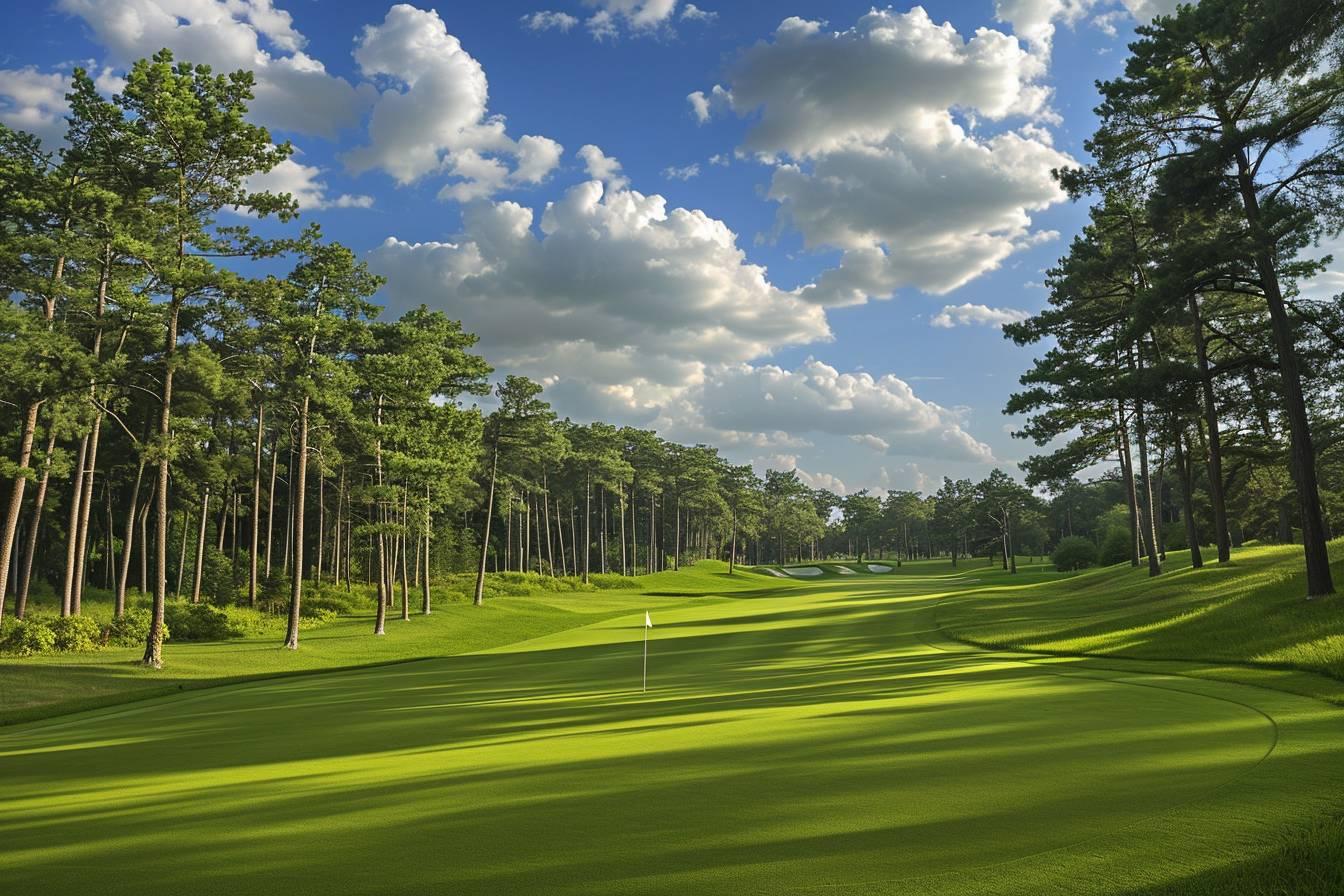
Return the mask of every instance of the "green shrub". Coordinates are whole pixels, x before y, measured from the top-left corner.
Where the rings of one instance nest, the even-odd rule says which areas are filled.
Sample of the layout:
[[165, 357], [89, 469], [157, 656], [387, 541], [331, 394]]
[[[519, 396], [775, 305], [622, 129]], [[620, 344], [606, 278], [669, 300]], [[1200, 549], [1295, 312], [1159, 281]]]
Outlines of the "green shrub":
[[54, 648], [56, 637], [50, 626], [50, 618], [38, 616], [31, 616], [22, 620], [8, 620], [0, 634], [0, 650], [9, 654], [21, 656], [29, 656], [49, 651]]
[[[146, 608], [132, 608], [127, 610], [123, 616], [113, 618], [104, 630], [107, 643], [117, 646], [130, 647], [141, 646], [146, 643], [153, 613]], [[166, 631], [163, 638], [167, 639]]]
[[99, 649], [102, 645], [102, 629], [98, 621], [87, 615], [54, 618], [48, 623], [54, 635], [54, 650], [66, 652], [89, 652]]
[[172, 601], [165, 605], [165, 620], [176, 641], [211, 641], [242, 637], [247, 634], [246, 628], [233, 619], [225, 610], [206, 604], [193, 604], [182, 601]]
[[1111, 527], [1106, 533], [1097, 556], [1097, 561], [1104, 566], [1114, 565], [1132, 560], [1132, 545], [1131, 534], [1128, 528]]
[[1070, 536], [1061, 540], [1050, 558], [1058, 571], [1073, 571], [1083, 569], [1093, 565], [1097, 562], [1097, 547], [1088, 539], [1080, 536]]

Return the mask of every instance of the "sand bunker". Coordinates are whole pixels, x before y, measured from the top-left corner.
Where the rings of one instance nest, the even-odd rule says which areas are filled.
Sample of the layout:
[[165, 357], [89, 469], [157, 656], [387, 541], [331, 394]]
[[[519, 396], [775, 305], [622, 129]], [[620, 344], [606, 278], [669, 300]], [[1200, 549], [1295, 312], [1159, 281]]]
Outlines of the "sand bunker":
[[890, 566], [881, 564], [868, 564], [868, 571], [875, 573], [885, 573], [890, 572], [894, 569]]
[[834, 568], [837, 573], [844, 575], [853, 575], [857, 574], [853, 569], [843, 566], [835, 566]]
[[797, 567], [784, 570], [787, 574], [797, 577], [814, 577], [823, 575], [824, 571], [817, 567]]

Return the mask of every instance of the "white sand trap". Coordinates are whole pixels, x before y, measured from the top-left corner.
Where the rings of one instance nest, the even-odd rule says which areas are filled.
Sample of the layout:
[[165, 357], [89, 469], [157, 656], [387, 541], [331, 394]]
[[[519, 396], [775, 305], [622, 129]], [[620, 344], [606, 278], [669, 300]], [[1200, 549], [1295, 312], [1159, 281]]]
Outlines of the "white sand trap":
[[887, 573], [893, 571], [893, 567], [882, 564], [868, 564], [867, 567], [870, 572], [877, 573]]
[[824, 571], [817, 567], [798, 567], [785, 569], [785, 572], [789, 575], [797, 577], [815, 577], [823, 575]]
[[756, 571], [767, 573], [776, 577], [788, 577], [783, 573], [776, 569], [768, 567], [758, 567]]
[[834, 568], [837, 573], [844, 575], [855, 575], [857, 574], [854, 570], [844, 566], [835, 566]]

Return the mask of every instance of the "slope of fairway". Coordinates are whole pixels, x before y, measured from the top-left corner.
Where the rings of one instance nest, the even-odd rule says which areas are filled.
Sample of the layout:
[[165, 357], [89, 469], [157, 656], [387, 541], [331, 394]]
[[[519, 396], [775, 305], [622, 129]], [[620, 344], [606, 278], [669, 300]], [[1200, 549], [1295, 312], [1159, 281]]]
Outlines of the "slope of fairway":
[[[949, 635], [968, 643], [1062, 654], [1149, 660], [1178, 660], [1210, 666], [1208, 673], [1293, 690], [1344, 704], [1344, 597], [1307, 601], [1300, 546], [1259, 546], [1236, 550], [1229, 564], [1208, 563], [1201, 569], [1191, 569], [1188, 552], [1171, 553], [1162, 576], [1150, 580], [1145, 568], [1113, 567], [1046, 584], [1015, 588], [1001, 578], [986, 588], [946, 598], [937, 609], [938, 624]], [[1330, 543], [1335, 580], [1344, 587], [1344, 539]], [[1230, 672], [1216, 668], [1222, 663], [1254, 667]], [[1330, 676], [1292, 674], [1297, 669]]]
[[[681, 603], [685, 598], [751, 589], [761, 584], [758, 579], [726, 575], [726, 564], [707, 563], [678, 572], [633, 578], [627, 590], [547, 593], [491, 598], [480, 609], [460, 601], [436, 600], [433, 613], [426, 617], [415, 611], [409, 621], [400, 620], [398, 612], [389, 612], [385, 637], [373, 637], [372, 607], [366, 615], [343, 617], [318, 628], [302, 631], [300, 651], [282, 650], [280, 633], [213, 642], [169, 642], [165, 647], [165, 669], [155, 671], [139, 666], [143, 648], [110, 648], [87, 654], [62, 653], [0, 660], [0, 725], [221, 684], [258, 678], [384, 664], [460, 654], [587, 624], [594, 620], [656, 606]], [[88, 611], [110, 615], [110, 607], [93, 606]]]
[[642, 611], [472, 654], [387, 667], [230, 686], [14, 727], [0, 734], [0, 879], [16, 893], [403, 893], [407, 892], [766, 893], [813, 889], [849, 893], [1130, 893], [1216, 873], [1236, 857], [1257, 855], [1284, 826], [1331, 811], [1344, 791], [1344, 714], [1315, 700], [1275, 691], [1151, 672], [1040, 665], [946, 641], [935, 629], [936, 602], [976, 584], [964, 577], [907, 573], [798, 582], [743, 576], [761, 586], [726, 598], [655, 609], [649, 649], [650, 691], [640, 693]]

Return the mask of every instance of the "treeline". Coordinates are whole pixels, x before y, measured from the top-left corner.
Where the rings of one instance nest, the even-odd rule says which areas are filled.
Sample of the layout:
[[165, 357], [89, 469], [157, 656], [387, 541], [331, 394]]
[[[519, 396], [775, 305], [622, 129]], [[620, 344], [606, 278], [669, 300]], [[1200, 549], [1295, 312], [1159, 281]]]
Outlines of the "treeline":
[[1031, 319], [1004, 329], [1017, 344], [1055, 342], [1024, 377], [1006, 410], [1031, 415], [1021, 434], [1042, 445], [1066, 443], [1023, 464], [1030, 482], [1050, 488], [1066, 508], [1083, 496], [1073, 476], [1102, 462], [1118, 463], [1123, 505], [1128, 510], [1128, 559], [1159, 575], [1163, 550], [1162, 519], [1174, 492], [1195, 567], [1203, 563], [1201, 544], [1213, 543], [1216, 560], [1226, 563], [1233, 537], [1303, 543], [1308, 594], [1327, 595], [1335, 590], [1326, 544], [1344, 517], [1344, 457], [1340, 412], [1344, 310], [1341, 298], [1309, 301], [1300, 288], [1328, 262], [1314, 246], [1344, 226], [1344, 3], [1313, 0], [1261, 3], [1244, 0], [1205, 0], [1140, 29], [1122, 77], [1100, 84], [1099, 128], [1087, 145], [1093, 165], [1056, 174], [1072, 196], [1092, 199], [1091, 222], [1048, 276], [1049, 308]]

